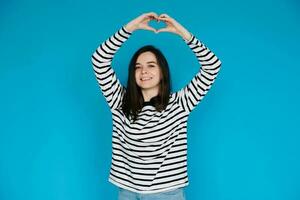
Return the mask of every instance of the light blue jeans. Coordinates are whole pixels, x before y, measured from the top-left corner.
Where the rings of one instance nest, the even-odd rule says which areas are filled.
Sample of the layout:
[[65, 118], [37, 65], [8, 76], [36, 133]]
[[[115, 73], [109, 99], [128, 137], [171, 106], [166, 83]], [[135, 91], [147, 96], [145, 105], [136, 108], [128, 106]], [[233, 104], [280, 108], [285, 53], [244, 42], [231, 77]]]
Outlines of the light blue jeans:
[[177, 189], [165, 192], [156, 193], [152, 194], [144, 194], [132, 192], [121, 188], [119, 188], [118, 200], [185, 200], [185, 196], [184, 189], [182, 188]]

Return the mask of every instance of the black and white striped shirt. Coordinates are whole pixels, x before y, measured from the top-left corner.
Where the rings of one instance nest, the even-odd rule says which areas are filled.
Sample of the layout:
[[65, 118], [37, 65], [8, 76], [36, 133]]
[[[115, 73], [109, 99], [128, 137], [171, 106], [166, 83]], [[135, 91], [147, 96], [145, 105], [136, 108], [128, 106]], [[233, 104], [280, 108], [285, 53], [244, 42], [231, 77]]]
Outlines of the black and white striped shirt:
[[109, 177], [109, 181], [120, 187], [134, 192], [143, 193], [152, 193], [161, 192], [182, 187], [188, 185], [187, 164], [187, 121], [190, 113], [203, 98], [213, 83], [220, 69], [221, 63], [219, 59], [202, 43], [193, 35], [189, 41], [184, 40], [194, 53], [202, 67], [189, 83], [185, 87], [178, 91], [171, 94], [167, 108], [160, 112], [156, 111], [154, 107], [148, 104], [145, 104], [138, 116], [136, 121], [132, 121], [126, 118], [121, 108], [122, 101], [126, 88], [121, 85], [111, 65], [114, 55], [124, 42], [130, 37], [131, 33], [122, 26], [117, 32], [102, 43], [92, 55], [93, 68], [98, 82], [102, 92], [111, 110], [113, 122], [112, 145], [112, 163]]

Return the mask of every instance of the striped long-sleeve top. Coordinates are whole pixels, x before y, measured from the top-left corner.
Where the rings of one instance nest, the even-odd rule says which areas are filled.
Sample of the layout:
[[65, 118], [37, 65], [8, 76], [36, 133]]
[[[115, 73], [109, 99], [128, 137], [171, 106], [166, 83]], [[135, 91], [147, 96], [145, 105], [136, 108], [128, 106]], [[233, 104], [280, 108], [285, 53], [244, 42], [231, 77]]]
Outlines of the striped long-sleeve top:
[[201, 66], [198, 72], [187, 85], [177, 92], [171, 93], [168, 105], [165, 110], [158, 112], [151, 104], [146, 104], [139, 113], [136, 121], [132, 121], [126, 117], [122, 110], [122, 99], [126, 91], [125, 87], [121, 85], [111, 65], [114, 56], [116, 52], [121, 46], [132, 34], [123, 26], [119, 30], [100, 45], [92, 55], [92, 62], [94, 71], [101, 90], [109, 106], [112, 113], [113, 124], [112, 139], [112, 159], [109, 177], [109, 181], [117, 186], [134, 192], [143, 193], [152, 193], [161, 192], [182, 187], [188, 185], [187, 162], [187, 121], [190, 113], [203, 98], [213, 83], [220, 69], [221, 63], [214, 53], [210, 50], [192, 34], [191, 40], [184, 40], [196, 56]]

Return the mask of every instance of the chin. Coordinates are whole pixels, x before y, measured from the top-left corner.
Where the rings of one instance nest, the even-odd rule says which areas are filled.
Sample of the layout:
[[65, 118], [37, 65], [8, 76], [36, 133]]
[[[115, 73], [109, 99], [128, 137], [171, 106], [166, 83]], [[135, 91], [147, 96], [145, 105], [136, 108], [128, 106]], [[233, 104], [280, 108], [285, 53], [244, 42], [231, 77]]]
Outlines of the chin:
[[140, 88], [145, 90], [153, 88], [155, 86], [139, 86]]

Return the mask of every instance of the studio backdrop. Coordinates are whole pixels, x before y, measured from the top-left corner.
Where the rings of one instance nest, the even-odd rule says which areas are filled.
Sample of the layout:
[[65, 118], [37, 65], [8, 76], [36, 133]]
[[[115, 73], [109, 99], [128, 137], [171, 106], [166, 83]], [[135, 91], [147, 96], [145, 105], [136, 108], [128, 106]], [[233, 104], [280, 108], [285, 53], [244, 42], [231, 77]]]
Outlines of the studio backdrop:
[[[222, 68], [211, 89], [190, 116], [188, 123], [188, 170], [190, 183], [186, 190], [187, 199], [212, 200], [300, 200], [300, 125], [300, 78], [299, 46], [300, 42], [300, 4], [297, 0], [207, 1], [178, 0], [172, 1], [133, 1], [69, 0], [61, 1], [13, 0], [0, 2], [0, 200], [100, 200], [117, 199], [117, 188], [108, 181], [111, 159], [112, 137], [112, 117], [108, 106], [100, 90], [92, 68], [91, 57], [98, 45], [131, 20], [145, 12], [167, 13], [178, 21], [214, 52], [222, 62]], [[132, 54], [141, 46], [151, 44], [159, 48], [165, 54], [170, 66], [172, 82], [172, 91], [177, 91], [186, 85], [199, 70], [196, 57], [180, 37], [170, 33], [156, 33], [140, 30], [135, 32], [116, 54], [113, 63], [113, 67], [122, 84], [126, 86], [128, 65]], [[164, 24], [151, 22], [152, 27], [161, 28]]]

